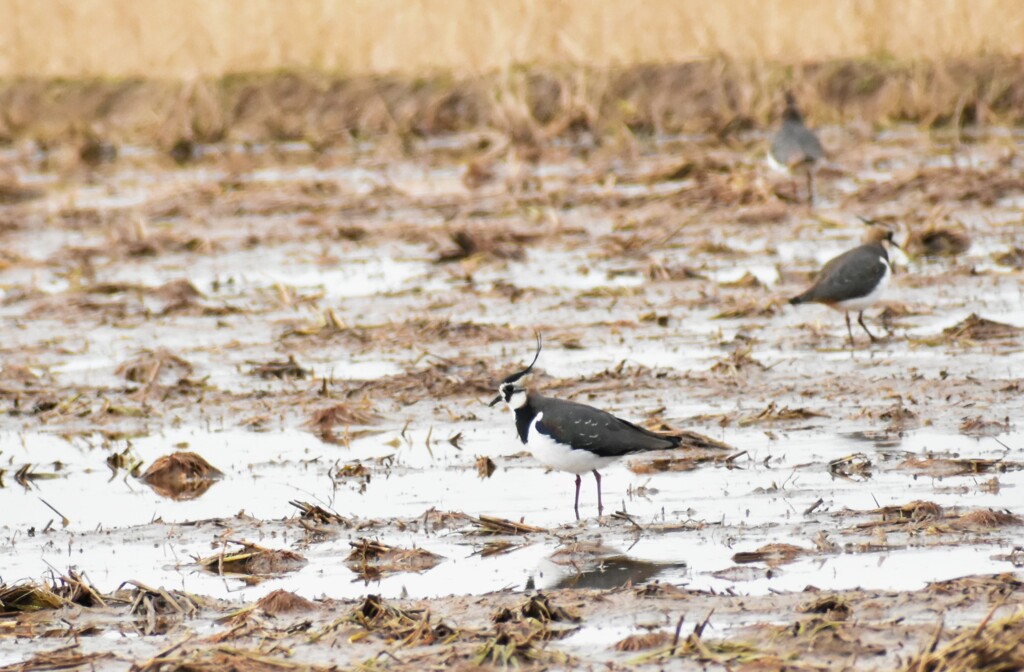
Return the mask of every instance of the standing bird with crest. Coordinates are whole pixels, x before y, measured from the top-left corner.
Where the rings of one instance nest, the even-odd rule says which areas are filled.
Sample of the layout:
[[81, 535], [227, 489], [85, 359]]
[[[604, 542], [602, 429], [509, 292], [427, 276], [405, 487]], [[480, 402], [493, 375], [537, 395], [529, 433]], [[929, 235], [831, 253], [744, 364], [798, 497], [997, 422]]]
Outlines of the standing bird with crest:
[[540, 463], [551, 469], [576, 474], [574, 511], [579, 521], [579, 499], [582, 473], [593, 472], [596, 481], [598, 494], [598, 515], [603, 512], [600, 470], [629, 453], [676, 448], [682, 443], [680, 437], [657, 434], [596, 408], [575, 402], [546, 397], [519, 384], [520, 379], [530, 373], [540, 354], [542, 346], [538, 333], [536, 355], [528, 367], [505, 378], [499, 386], [498, 395], [488, 405], [493, 406], [503, 401], [514, 412], [517, 432], [520, 440]]
[[789, 304], [819, 303], [844, 312], [850, 345], [854, 345], [850, 316], [851, 311], [858, 311], [858, 323], [868, 335], [873, 344], [879, 340], [866, 326], [863, 319], [864, 310], [874, 305], [884, 296], [892, 274], [892, 266], [886, 245], [897, 247], [891, 230], [873, 221], [861, 218], [869, 225], [862, 245], [849, 250], [827, 262], [820, 271], [813, 285], [805, 291], [789, 300]]

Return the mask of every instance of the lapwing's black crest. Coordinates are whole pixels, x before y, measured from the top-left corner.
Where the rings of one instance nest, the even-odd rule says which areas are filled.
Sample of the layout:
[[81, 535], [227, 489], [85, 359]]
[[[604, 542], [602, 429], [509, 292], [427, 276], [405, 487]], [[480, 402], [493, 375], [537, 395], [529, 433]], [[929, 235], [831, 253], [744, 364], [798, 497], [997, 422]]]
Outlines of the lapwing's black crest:
[[499, 395], [488, 404], [493, 407], [493, 406], [502, 401], [509, 403], [512, 395], [517, 390], [515, 383], [531, 372], [539, 357], [542, 347], [542, 341], [540, 333], [536, 334], [537, 342], [537, 349], [534, 357], [529, 366], [522, 370], [506, 377], [499, 386]]
[[892, 269], [886, 244], [896, 246], [892, 231], [872, 223], [866, 235], [864, 244], [850, 250], [828, 261], [820, 271], [814, 284], [804, 292], [790, 300], [790, 304], [819, 303], [844, 312], [851, 346], [854, 342], [849, 312], [858, 311], [858, 322], [873, 342], [879, 340], [868, 329], [863, 320], [863, 312], [881, 299], [890, 279]]
[[579, 519], [580, 474], [589, 471], [594, 474], [598, 487], [599, 514], [603, 509], [600, 469], [629, 453], [674, 448], [680, 445], [680, 437], [657, 434], [596, 408], [575, 402], [546, 397], [517, 384], [519, 380], [532, 371], [541, 351], [541, 339], [538, 334], [536, 355], [528, 367], [505, 378], [499, 386], [499, 395], [489, 403], [492, 407], [503, 400], [514, 413], [518, 437], [539, 462], [550, 468], [576, 474], [576, 490], [574, 510]]
[[782, 117], [782, 124], [773, 137], [769, 152], [769, 161], [774, 168], [791, 174], [795, 172], [805, 172], [807, 176], [808, 200], [813, 203], [813, 170], [816, 163], [824, 159], [825, 152], [816, 134], [804, 124], [803, 117], [797, 106], [795, 98], [791, 92], [785, 92], [785, 107]]

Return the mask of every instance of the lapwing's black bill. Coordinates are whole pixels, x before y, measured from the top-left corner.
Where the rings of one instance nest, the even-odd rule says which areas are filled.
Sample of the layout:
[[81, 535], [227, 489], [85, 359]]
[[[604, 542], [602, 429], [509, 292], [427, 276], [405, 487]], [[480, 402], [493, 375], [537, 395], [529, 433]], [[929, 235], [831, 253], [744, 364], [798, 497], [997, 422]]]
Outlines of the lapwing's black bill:
[[791, 175], [802, 172], [806, 174], [808, 197], [808, 202], [813, 204], [813, 172], [818, 162], [824, 159], [825, 154], [822, 146], [816, 134], [804, 124], [803, 118], [798, 108], [794, 97], [790, 91], [785, 93], [785, 107], [782, 118], [782, 124], [773, 137], [768, 156], [769, 163], [773, 168]]
[[657, 434], [591, 406], [547, 397], [520, 385], [519, 381], [532, 371], [542, 349], [541, 339], [538, 334], [536, 355], [528, 367], [505, 378], [499, 386], [499, 393], [488, 405], [493, 406], [503, 401], [514, 412], [516, 428], [521, 441], [538, 461], [550, 469], [576, 474], [574, 512], [579, 520], [579, 499], [582, 473], [593, 472], [597, 484], [599, 516], [603, 511], [600, 470], [625, 455], [636, 452], [677, 448], [681, 441], [679, 437]]
[[892, 269], [886, 244], [897, 246], [893, 240], [893, 232], [881, 226], [873, 225], [868, 230], [863, 244], [836, 257], [825, 264], [812, 287], [790, 300], [790, 304], [819, 303], [844, 312], [851, 347], [854, 341], [850, 318], [850, 311], [858, 311], [858, 322], [874, 343], [879, 339], [868, 330], [863, 320], [863, 312], [879, 301], [883, 296], [892, 274]]

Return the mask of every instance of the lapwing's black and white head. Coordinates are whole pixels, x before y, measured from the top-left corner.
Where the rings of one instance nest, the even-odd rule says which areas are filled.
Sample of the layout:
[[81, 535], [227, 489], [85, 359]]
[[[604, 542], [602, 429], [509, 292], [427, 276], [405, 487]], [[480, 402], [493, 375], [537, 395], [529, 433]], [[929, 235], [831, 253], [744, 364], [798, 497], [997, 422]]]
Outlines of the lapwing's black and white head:
[[505, 378], [499, 385], [498, 394], [488, 405], [493, 406], [503, 401], [514, 413], [518, 438], [541, 464], [552, 469], [576, 474], [575, 512], [578, 520], [581, 474], [588, 471], [594, 474], [598, 487], [598, 505], [599, 513], [603, 510], [600, 469], [631, 452], [672, 448], [679, 446], [680, 438], [656, 434], [596, 408], [574, 402], [546, 397], [521, 385], [520, 380], [531, 372], [539, 357], [542, 346], [538, 333], [536, 354], [529, 366]]
[[803, 293], [790, 299], [790, 304], [819, 303], [844, 312], [851, 347], [854, 343], [850, 317], [851, 310], [858, 312], [858, 322], [873, 342], [880, 340], [866, 328], [862, 313], [882, 299], [890, 281], [892, 269], [888, 246], [899, 247], [895, 242], [893, 230], [875, 221], [861, 218], [868, 226], [862, 244], [828, 261], [820, 271], [814, 284]]
[[511, 410], [515, 411], [522, 408], [527, 404], [529, 392], [526, 388], [518, 384], [521, 379], [532, 372], [533, 367], [536, 363], [542, 349], [542, 342], [540, 334], [537, 334], [537, 349], [532, 362], [524, 369], [508, 376], [500, 383], [497, 396], [488, 404], [492, 407], [503, 401]]

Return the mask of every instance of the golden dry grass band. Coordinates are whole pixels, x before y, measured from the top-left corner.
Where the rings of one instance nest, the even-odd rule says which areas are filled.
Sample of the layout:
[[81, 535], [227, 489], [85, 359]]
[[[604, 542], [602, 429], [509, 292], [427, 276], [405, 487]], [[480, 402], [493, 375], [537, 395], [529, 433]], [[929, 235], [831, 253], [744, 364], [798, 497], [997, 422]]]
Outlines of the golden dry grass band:
[[1008, 125], [1024, 123], [1024, 57], [992, 56], [923, 61], [839, 60], [802, 65], [717, 59], [677, 64], [628, 66], [623, 68], [555, 67], [520, 68], [481, 76], [453, 77], [370, 76], [340, 77], [310, 72], [283, 72], [188, 80], [131, 79], [10, 79], [0, 83], [0, 140], [34, 139], [46, 142], [97, 139], [110, 142], [155, 145], [188, 156], [188, 144], [229, 140], [242, 142], [307, 141], [316, 148], [345, 143], [355, 138], [388, 136], [410, 141], [422, 136], [478, 130], [495, 130], [520, 143], [529, 144], [585, 131], [612, 138], [628, 133], [714, 133], [723, 136], [769, 123], [777, 114], [780, 91], [791, 87], [816, 124], [856, 120], [877, 125], [910, 122], [932, 127], [978, 123]]
[[1020, 53], [1019, 0], [849, 0], [839, 1], [661, 0], [504, 0], [498, 3], [475, 0], [289, 0], [31, 0], [0, 0], [0, 76], [144, 76], [175, 77], [304, 68], [355, 75], [399, 72], [419, 76], [432, 72], [479, 73], [526, 63], [544, 65], [575, 63], [604, 66], [691, 61], [718, 55], [762, 61], [785, 59], [797, 62], [885, 54], [898, 58], [932, 58], [981, 53]]

